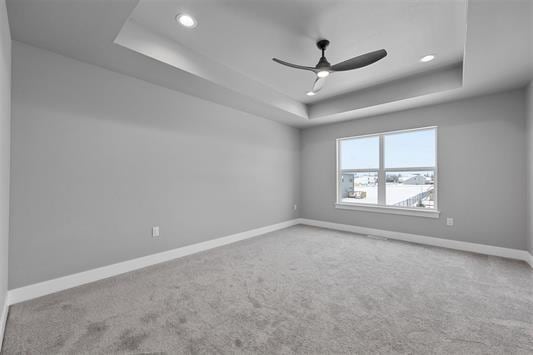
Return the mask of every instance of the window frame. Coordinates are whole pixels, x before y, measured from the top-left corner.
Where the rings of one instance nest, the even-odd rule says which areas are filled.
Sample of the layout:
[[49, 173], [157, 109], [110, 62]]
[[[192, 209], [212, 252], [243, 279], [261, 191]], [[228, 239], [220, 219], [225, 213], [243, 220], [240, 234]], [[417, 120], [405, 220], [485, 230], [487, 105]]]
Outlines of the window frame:
[[[438, 126], [427, 126], [422, 127], [390, 131], [338, 138], [336, 140], [336, 198], [335, 207], [339, 209], [343, 209], [383, 213], [397, 214], [433, 218], [439, 218], [438, 192], [439, 188], [438, 169]], [[435, 130], [435, 167], [429, 167], [385, 168], [385, 136], [389, 135], [419, 131], [425, 130]], [[434, 172], [434, 208], [430, 209], [415, 207], [386, 206], [386, 173], [391, 172], [418, 171], [427, 171], [429, 170]], [[341, 170], [341, 154], [340, 143], [345, 140], [355, 139], [379, 136], [379, 165], [378, 169], [347, 169]], [[346, 202], [342, 202], [341, 189], [341, 180], [343, 172], [378, 172], [378, 199], [377, 204], [368, 203]]]

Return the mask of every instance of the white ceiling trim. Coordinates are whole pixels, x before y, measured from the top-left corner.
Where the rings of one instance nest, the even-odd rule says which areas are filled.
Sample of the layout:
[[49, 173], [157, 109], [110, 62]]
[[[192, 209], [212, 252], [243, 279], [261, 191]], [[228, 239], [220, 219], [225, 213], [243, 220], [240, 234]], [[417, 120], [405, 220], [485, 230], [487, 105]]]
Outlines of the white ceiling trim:
[[395, 80], [357, 91], [312, 104], [308, 106], [310, 120], [324, 117], [334, 118], [339, 114], [347, 115], [361, 109], [379, 106], [412, 98], [445, 91], [461, 88], [463, 72], [462, 67], [462, 62], [426, 73], [418, 74]]
[[162, 63], [208, 81], [253, 100], [259, 101], [275, 109], [285, 112], [282, 122], [297, 126], [305, 125], [310, 120], [317, 122], [326, 122], [333, 121], [346, 117], [356, 117], [359, 111], [364, 112], [372, 111], [378, 113], [387, 109], [384, 105], [401, 102], [412, 98], [449, 90], [460, 88], [462, 84], [462, 62], [426, 72], [405, 77], [371, 87], [355, 91], [311, 104], [305, 104], [297, 101], [230, 68], [192, 51], [173, 40], [155, 32], [138, 23], [130, 17], [124, 24], [115, 39], [114, 43]]
[[166, 38], [149, 30], [132, 20], [128, 19], [115, 39], [114, 43], [194, 75], [268, 104], [274, 107], [304, 119], [308, 119], [307, 109], [306, 105], [277, 92], [273, 88], [263, 85], [232, 69], [185, 48], [176, 42]]

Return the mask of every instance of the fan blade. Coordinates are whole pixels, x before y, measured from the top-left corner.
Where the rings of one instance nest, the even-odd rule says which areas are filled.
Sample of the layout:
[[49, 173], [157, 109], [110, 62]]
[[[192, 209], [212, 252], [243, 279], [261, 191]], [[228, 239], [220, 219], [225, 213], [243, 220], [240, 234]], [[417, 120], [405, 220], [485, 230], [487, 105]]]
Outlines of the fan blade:
[[276, 58], [272, 58], [272, 60], [280, 64], [290, 67], [298, 69], [306, 70], [315, 71], [315, 68], [313, 67], [303, 66], [286, 62], [278, 59]]
[[321, 90], [323, 87], [326, 81], [326, 77], [320, 78], [321, 77], [317, 77], [314, 83], [312, 91], [313, 92], [315, 93]]
[[386, 50], [383, 49], [371, 52], [355, 57], [334, 65], [331, 68], [331, 70], [336, 71], [345, 71], [359, 68], [367, 66], [378, 61], [386, 56], [387, 54]]

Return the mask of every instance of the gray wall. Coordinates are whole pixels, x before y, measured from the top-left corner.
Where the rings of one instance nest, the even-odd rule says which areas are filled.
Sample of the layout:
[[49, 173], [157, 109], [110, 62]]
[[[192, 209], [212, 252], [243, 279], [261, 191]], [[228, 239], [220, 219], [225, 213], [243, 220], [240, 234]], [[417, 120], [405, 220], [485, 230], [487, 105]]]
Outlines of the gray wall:
[[[526, 167], [525, 100], [524, 89], [497, 94], [335, 124], [306, 129], [301, 134], [301, 167], [302, 183], [301, 198], [302, 202], [301, 217], [340, 223], [430, 236], [518, 249], [526, 249]], [[335, 139], [341, 137], [426, 126], [438, 125], [439, 203], [441, 218], [437, 219], [335, 209]], [[456, 225], [448, 228], [445, 224], [446, 217], [453, 217]]]
[[11, 115], [10, 111], [11, 101], [11, 40], [5, 1], [0, 0], [0, 318], [2, 314], [8, 287], [8, 250], [9, 228], [9, 206], [10, 184], [10, 161]]
[[[521, 249], [527, 249], [526, 178], [526, 96], [520, 90], [298, 131], [271, 121], [195, 98], [23, 44], [14, 42], [13, 55], [11, 234], [9, 246], [9, 287], [13, 288], [298, 217], [292, 206], [298, 201], [302, 217]], [[442, 214], [439, 220], [335, 209], [335, 138], [345, 136], [416, 127], [439, 125], [439, 201]], [[9, 99], [2, 93], [2, 142], [9, 142]], [[2, 151], [2, 172], [9, 172], [9, 143]], [[151, 225], [161, 226], [161, 238], [151, 238]], [[7, 196], [8, 176], [3, 174], [1, 192]], [[444, 221], [446, 216], [455, 217], [455, 227], [446, 227]], [[5, 237], [0, 246], [7, 262]], [[3, 45], [3, 54], [8, 53], [9, 45]]]
[[[13, 41], [13, 92], [12, 193], [9, 288], [13, 288], [255, 228], [298, 217], [292, 206], [298, 200], [299, 130], [208, 102]], [[152, 225], [160, 225], [161, 238], [151, 238]]]
[[530, 82], [526, 92], [527, 98], [527, 111], [526, 115], [527, 125], [527, 155], [528, 179], [527, 183], [528, 189], [528, 212], [527, 216], [528, 226], [528, 242], [529, 252], [533, 255], [533, 217], [532, 219], [533, 211], [533, 81]]

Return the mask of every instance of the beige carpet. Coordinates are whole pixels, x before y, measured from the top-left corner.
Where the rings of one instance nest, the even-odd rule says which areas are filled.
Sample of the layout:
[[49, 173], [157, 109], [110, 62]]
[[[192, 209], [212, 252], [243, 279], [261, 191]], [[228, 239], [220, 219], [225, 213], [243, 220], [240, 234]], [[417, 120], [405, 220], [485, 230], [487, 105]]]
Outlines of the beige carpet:
[[159, 353], [301, 353], [324, 354], [330, 353], [505, 354], [533, 354], [533, 272], [526, 263], [393, 241], [377, 240], [352, 234], [296, 225], [288, 229], [37, 299], [11, 307], [2, 354]]

